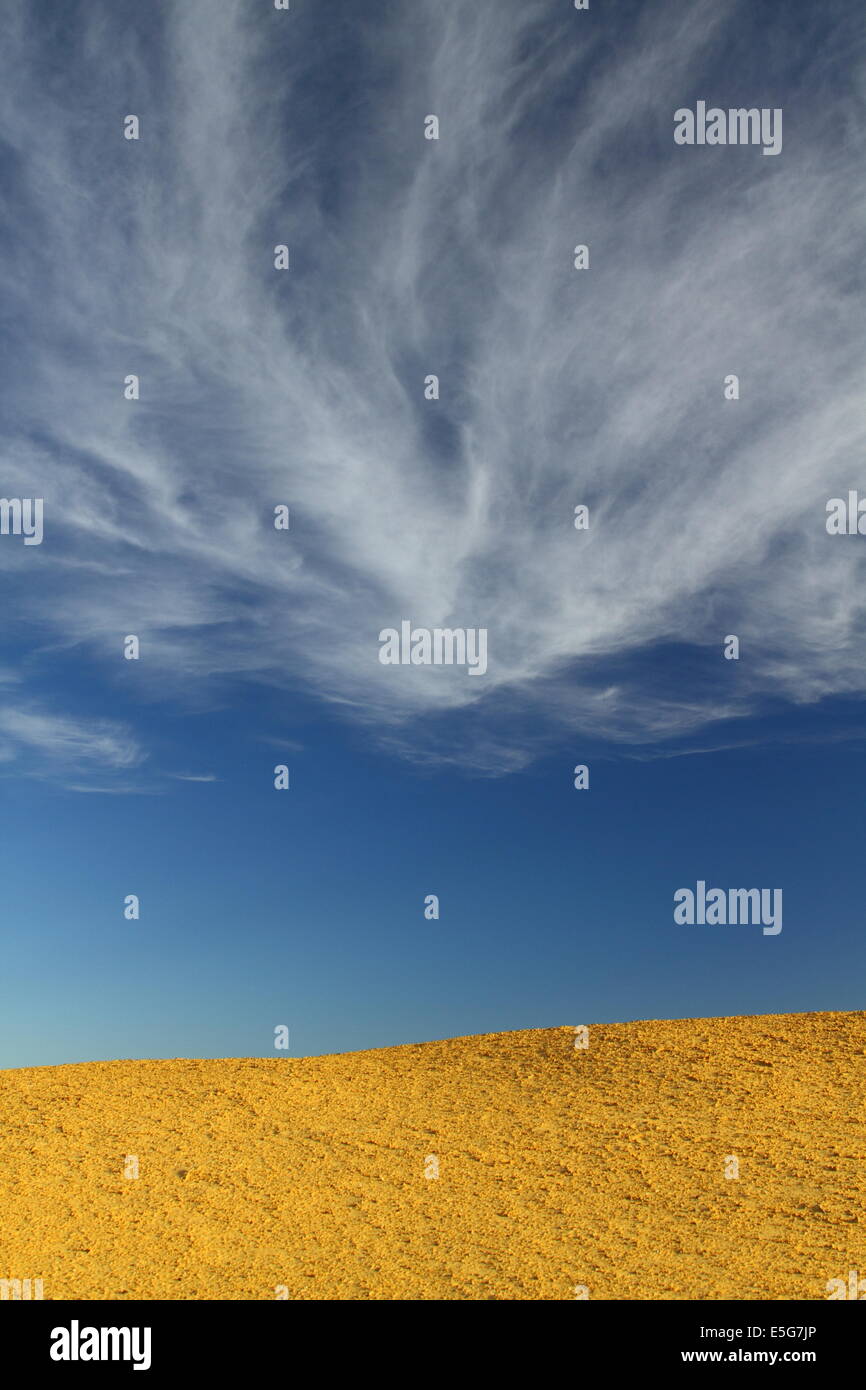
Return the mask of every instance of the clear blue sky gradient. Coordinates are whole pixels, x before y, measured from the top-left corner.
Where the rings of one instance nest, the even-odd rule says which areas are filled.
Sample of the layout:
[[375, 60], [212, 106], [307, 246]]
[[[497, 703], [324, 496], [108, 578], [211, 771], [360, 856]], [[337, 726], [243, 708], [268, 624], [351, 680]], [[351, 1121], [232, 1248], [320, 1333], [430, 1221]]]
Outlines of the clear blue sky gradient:
[[[210, 783], [177, 782], [171, 792], [140, 796], [67, 793], [41, 781], [3, 782], [4, 992], [0, 1060], [7, 1067], [118, 1057], [273, 1055], [273, 1029], [288, 1024], [293, 1056], [342, 1051], [475, 1033], [604, 1021], [863, 1008], [864, 988], [862, 746], [786, 744], [646, 761], [592, 756], [589, 792], [573, 789], [571, 771], [582, 750], [574, 743], [508, 778], [484, 779], [417, 770], [363, 750], [335, 724], [308, 727], [304, 751], [286, 756], [292, 783], [284, 793], [272, 788], [274, 756], [249, 734], [256, 721], [236, 712], [186, 719], [182, 739], [189, 758], [221, 779]], [[673, 921], [673, 892], [701, 878], [711, 886], [782, 887], [785, 919], [781, 935], [765, 938], [759, 926], [678, 926]], [[124, 921], [123, 900], [134, 891], [141, 899], [140, 921]], [[424, 898], [440, 896], [441, 920], [424, 920]]]

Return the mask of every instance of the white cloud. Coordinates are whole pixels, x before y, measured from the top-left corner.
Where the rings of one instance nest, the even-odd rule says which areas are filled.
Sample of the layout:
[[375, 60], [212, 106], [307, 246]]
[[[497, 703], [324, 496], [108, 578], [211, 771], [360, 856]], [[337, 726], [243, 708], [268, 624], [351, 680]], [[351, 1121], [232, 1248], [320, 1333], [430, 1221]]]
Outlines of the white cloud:
[[[104, 657], [106, 678], [127, 631], [142, 637], [141, 681], [181, 693], [238, 672], [277, 686], [305, 685], [384, 741], [422, 760], [452, 757], [502, 769], [521, 764], [533, 739], [492, 730], [469, 754], [452, 728], [450, 751], [431, 733], [437, 714], [500, 701], [552, 723], [638, 744], [665, 740], [750, 711], [768, 694], [797, 703], [864, 691], [862, 547], [824, 534], [824, 502], [863, 479], [862, 316], [852, 288], [861, 251], [862, 117], [827, 74], [845, 48], [833, 26], [803, 81], [835, 95], [829, 109], [793, 91], [780, 158], [749, 149], [683, 150], [672, 145], [673, 112], [705, 71], [724, 100], [717, 62], [746, 12], [737, 4], [654, 5], [612, 53], [581, 16], [538, 3], [416, 2], [386, 32], [369, 20], [357, 62], [370, 68], [360, 107], [327, 88], [329, 35], [318, 12], [292, 11], [292, 46], [272, 54], [274, 29], [242, 4], [191, 0], [164, 10], [148, 41], [101, 9], [80, 7], [80, 47], [65, 62], [82, 76], [75, 90], [42, 81], [47, 27], [23, 4], [1, 55], [0, 124], [15, 156], [29, 161], [13, 194], [14, 251], [0, 268], [22, 355], [5, 412], [6, 488], [46, 496], [44, 546], [1, 550], [30, 614], [64, 643]], [[486, 626], [491, 664], [483, 681], [449, 669], [380, 667], [377, 632], [407, 616], [420, 625]], [[732, 630], [743, 642], [736, 678], [721, 657], [713, 679], [648, 688], [642, 663], [590, 682], [594, 667], [662, 642], [718, 648]], [[121, 378], [134, 370], [143, 378], [139, 404], [122, 401]], [[292, 531], [267, 529], [276, 502], [291, 505]], [[141, 114], [142, 141], [120, 138], [125, 112]], [[274, 243], [291, 245], [292, 271], [271, 270]], [[422, 400], [425, 373], [442, 375], [442, 401]], [[590, 533], [572, 530], [574, 504], [592, 505]], [[572, 246], [591, 243], [591, 270], [571, 269]], [[723, 402], [722, 377], [739, 373], [743, 399]], [[440, 142], [421, 138], [427, 112], [441, 116]]]
[[58, 768], [69, 769], [125, 771], [138, 767], [145, 757], [133, 734], [117, 721], [99, 720], [75, 720], [7, 705], [0, 707], [0, 734], [5, 740], [3, 755], [6, 760], [27, 756], [31, 768], [34, 755], [42, 760], [41, 766], [47, 771], [53, 765]]

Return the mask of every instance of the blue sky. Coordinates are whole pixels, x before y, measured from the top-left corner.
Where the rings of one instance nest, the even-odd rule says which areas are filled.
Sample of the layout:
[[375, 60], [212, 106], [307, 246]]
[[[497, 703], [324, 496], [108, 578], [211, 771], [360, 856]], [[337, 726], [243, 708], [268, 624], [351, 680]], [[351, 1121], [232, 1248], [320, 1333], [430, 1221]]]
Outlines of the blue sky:
[[[119, 1057], [272, 1055], [273, 1028], [288, 1025], [294, 1056], [560, 1023], [863, 1007], [864, 537], [826, 534], [826, 500], [866, 486], [862, 376], [862, 40], [853, 5], [594, 4], [584, 13], [552, 0], [349, 5], [133, 4], [6, 5], [0, 60], [0, 303], [3, 315], [0, 496], [45, 498], [43, 544], [0, 535], [0, 800], [4, 826], [0, 1067]], [[674, 110], [697, 103], [784, 109], [783, 152], [674, 145]], [[489, 670], [381, 665], [378, 632], [401, 622], [488, 630]], [[784, 930], [674, 924], [673, 892], [701, 879], [714, 886], [783, 888]], [[590, 245], [590, 270], [574, 271], [575, 244]], [[573, 789], [575, 764], [590, 765], [590, 790]], [[141, 400], [124, 400], [126, 374], [140, 375]], [[123, 920], [124, 897], [140, 895], [140, 920]], [[141, 139], [123, 140], [126, 114], [140, 116]], [[140, 660], [123, 660], [125, 635], [140, 636]], [[274, 245], [290, 246], [290, 270], [274, 270]], [[291, 507], [290, 530], [272, 528], [277, 504]], [[273, 768], [289, 765], [291, 789], [274, 790]], [[589, 531], [572, 526], [577, 503], [591, 507]], [[440, 920], [424, 920], [425, 895], [440, 896]], [[740, 636], [740, 660], [721, 656], [728, 633]], [[740, 400], [723, 399], [728, 372], [740, 376]], [[426, 374], [440, 376], [440, 400], [424, 400]], [[440, 140], [423, 139], [427, 114], [440, 117]]]

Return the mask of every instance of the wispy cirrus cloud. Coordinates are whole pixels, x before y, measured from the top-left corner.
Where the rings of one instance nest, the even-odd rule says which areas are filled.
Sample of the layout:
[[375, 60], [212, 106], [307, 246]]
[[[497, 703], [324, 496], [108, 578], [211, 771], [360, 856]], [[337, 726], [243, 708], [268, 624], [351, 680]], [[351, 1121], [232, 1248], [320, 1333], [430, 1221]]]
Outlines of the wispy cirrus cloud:
[[[57, 646], [88, 650], [109, 678], [125, 632], [142, 637], [141, 680], [178, 694], [234, 676], [310, 690], [393, 749], [423, 761], [456, 756], [498, 771], [521, 765], [551, 729], [573, 728], [644, 747], [752, 712], [769, 696], [798, 704], [864, 691], [862, 549], [824, 533], [824, 502], [862, 479], [864, 333], [858, 299], [864, 183], [860, 153], [865, 116], [851, 81], [852, 20], [838, 4], [822, 9], [820, 46], [795, 24], [776, 32], [772, 71], [731, 66], [756, 20], [739, 2], [640, 6], [611, 47], [604, 20], [541, 1], [471, 0], [345, 10], [343, 29], [312, 8], [263, 14], [242, 3], [186, 0], [182, 6], [70, 5], [61, 24], [13, 3], [1, 56], [0, 112], [11, 193], [2, 228], [0, 284], [12, 327], [3, 402], [4, 490], [46, 497], [44, 546], [0, 549], [21, 618]], [[673, 112], [696, 94], [727, 104], [785, 106], [784, 153], [674, 147]], [[490, 667], [482, 682], [450, 668], [382, 668], [377, 633], [406, 617], [423, 626], [486, 626]], [[648, 677], [647, 651], [718, 649], [726, 632], [740, 635], [744, 659], [695, 674], [665, 656]], [[277, 502], [291, 506], [292, 530], [277, 534], [269, 521]], [[123, 376], [141, 375], [141, 401], [123, 401]], [[141, 116], [141, 141], [122, 140], [125, 113]], [[590, 271], [571, 268], [575, 243], [591, 245]], [[292, 270], [273, 270], [273, 245], [289, 244]], [[735, 371], [742, 400], [724, 402], [721, 379]], [[591, 530], [574, 532], [573, 507], [591, 505]], [[426, 114], [440, 116], [440, 141], [422, 139]], [[441, 400], [424, 401], [423, 379], [440, 375]], [[460, 714], [443, 744], [436, 720]]]
[[125, 772], [140, 766], [146, 757], [134, 735], [118, 721], [73, 719], [6, 704], [0, 707], [0, 760], [7, 762], [25, 761], [28, 772], [56, 773], [60, 770], [66, 775], [72, 769], [89, 772]]

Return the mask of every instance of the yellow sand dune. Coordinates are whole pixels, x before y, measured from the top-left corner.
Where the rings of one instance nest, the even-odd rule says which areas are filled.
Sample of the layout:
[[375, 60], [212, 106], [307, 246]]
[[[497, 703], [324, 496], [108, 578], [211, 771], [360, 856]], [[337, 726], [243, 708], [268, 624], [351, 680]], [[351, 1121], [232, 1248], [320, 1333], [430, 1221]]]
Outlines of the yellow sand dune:
[[0, 1278], [43, 1278], [44, 1298], [265, 1299], [572, 1299], [583, 1285], [591, 1299], [827, 1299], [827, 1281], [866, 1271], [866, 1124], [866, 1014], [857, 1012], [629, 1023], [590, 1027], [588, 1049], [576, 1049], [572, 1027], [524, 1031], [298, 1060], [119, 1061], [0, 1072]]

